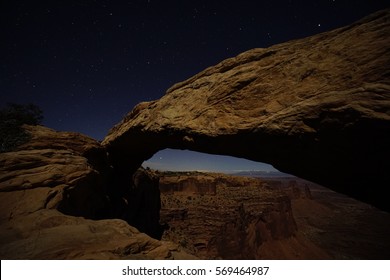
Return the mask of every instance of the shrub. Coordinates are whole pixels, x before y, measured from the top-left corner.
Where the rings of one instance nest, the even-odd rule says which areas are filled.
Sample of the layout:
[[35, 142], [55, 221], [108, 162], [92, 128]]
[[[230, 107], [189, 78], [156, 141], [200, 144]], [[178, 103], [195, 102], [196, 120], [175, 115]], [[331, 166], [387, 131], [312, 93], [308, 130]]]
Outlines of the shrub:
[[28, 133], [26, 133], [22, 127], [23, 124], [36, 125], [40, 124], [43, 119], [43, 113], [41, 109], [37, 106], [33, 104], [25, 104], [27, 105], [10, 103], [4, 108], [0, 112], [0, 152], [7, 152], [13, 150], [20, 145], [28, 141], [30, 137]]

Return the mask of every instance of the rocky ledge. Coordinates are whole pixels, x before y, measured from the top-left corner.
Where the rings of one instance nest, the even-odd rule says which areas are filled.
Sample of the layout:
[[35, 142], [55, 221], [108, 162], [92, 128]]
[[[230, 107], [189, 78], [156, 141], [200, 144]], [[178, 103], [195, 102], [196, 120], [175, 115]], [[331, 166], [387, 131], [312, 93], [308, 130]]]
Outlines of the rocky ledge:
[[[179, 250], [175, 244], [154, 239], [125, 222], [129, 208], [120, 205], [115, 199], [113, 188], [108, 182], [110, 172], [104, 148], [96, 141], [80, 134], [68, 132], [57, 132], [47, 128], [38, 126], [25, 126], [26, 131], [31, 135], [31, 140], [14, 151], [0, 154], [0, 259], [152, 259], [195, 258]], [[142, 189], [141, 184], [135, 185]], [[149, 223], [148, 216], [144, 216]]]

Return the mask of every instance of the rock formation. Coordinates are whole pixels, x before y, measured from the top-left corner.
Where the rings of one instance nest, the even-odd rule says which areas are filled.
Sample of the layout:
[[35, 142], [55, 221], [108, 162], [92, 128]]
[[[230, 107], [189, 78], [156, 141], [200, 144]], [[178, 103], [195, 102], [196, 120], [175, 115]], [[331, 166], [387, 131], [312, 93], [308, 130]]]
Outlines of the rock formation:
[[[102, 144], [78, 133], [58, 132], [39, 126], [24, 126], [32, 138], [12, 152], [0, 153], [0, 259], [180, 259], [210, 256], [228, 258], [325, 258], [329, 257], [316, 244], [322, 245], [320, 228], [307, 224], [306, 220], [317, 222], [317, 214], [329, 213], [323, 216], [332, 223], [335, 205], [346, 203], [346, 210], [354, 203], [338, 197], [331, 207], [315, 205], [308, 190], [292, 184], [285, 187], [272, 183], [255, 185], [251, 179], [227, 179], [223, 176], [197, 179], [189, 178], [163, 179], [161, 184], [163, 208], [160, 215], [161, 201], [158, 176], [149, 170], [140, 169], [141, 163], [163, 148], [187, 149], [209, 153], [230, 155], [270, 163], [282, 171], [315, 181], [390, 211], [390, 205], [382, 189], [390, 180], [388, 169], [390, 134], [389, 36], [390, 10], [378, 12], [349, 26], [307, 38], [273, 46], [267, 49], [254, 49], [222, 62], [169, 89], [160, 100], [138, 104], [107, 136]], [[368, 230], [364, 231], [375, 243], [366, 242], [367, 255], [357, 255], [351, 251], [345, 257], [389, 256], [389, 233], [388, 214], [366, 206], [355, 207], [336, 222], [337, 226], [348, 225], [349, 233], [356, 234], [356, 228], [364, 226], [360, 221], [375, 220], [375, 236]], [[315, 244], [310, 243], [297, 229], [297, 224], [306, 229], [306, 234]], [[384, 247], [384, 254], [370, 254], [369, 246], [376, 246], [375, 252]], [[334, 245], [331, 257], [344, 258]], [[184, 232], [200, 234], [192, 239], [180, 234]], [[164, 233], [159, 220], [167, 222], [169, 229]], [[339, 235], [331, 233], [328, 240], [336, 240]], [[313, 206], [314, 211], [308, 214], [303, 211]], [[296, 211], [298, 223], [292, 218]], [[174, 203], [168, 196], [176, 196]]]
[[[390, 214], [358, 201], [313, 183], [295, 177], [263, 178], [249, 178], [210, 173], [186, 172], [161, 172], [160, 179], [161, 197], [162, 201], [161, 222], [167, 225], [162, 240], [173, 241], [200, 258], [205, 259], [221, 258], [226, 259], [390, 259]], [[202, 193], [193, 186], [201, 186]], [[191, 182], [189, 188], [186, 182]], [[206, 191], [207, 185], [211, 191]]]
[[[162, 194], [174, 194], [178, 193], [190, 195], [205, 195], [209, 194], [212, 195], [216, 195], [217, 181], [213, 176], [207, 175], [203, 176], [203, 174], [195, 172], [190, 172], [178, 175], [175, 175], [175, 172], [166, 172], [159, 178], [159, 188]], [[192, 175], [197, 174], [196, 178]], [[187, 176], [191, 174], [192, 176]]]
[[[293, 194], [291, 201], [293, 215], [299, 232], [316, 245], [324, 250], [334, 259], [368, 259], [373, 260], [390, 258], [390, 213], [378, 209], [372, 206], [313, 183], [300, 179], [296, 179], [296, 187], [301, 190], [301, 195], [297, 196], [287, 188], [282, 187], [282, 190], [289, 196]], [[306, 192], [306, 188], [310, 188], [310, 195]], [[287, 180], [286, 185], [289, 184]]]
[[[14, 151], [0, 154], [0, 259], [139, 259], [192, 258], [186, 253], [181, 251], [172, 243], [155, 240], [131, 226], [124, 220], [114, 218], [129, 218], [127, 222], [134, 222], [128, 213], [141, 214], [148, 226], [139, 225], [142, 230], [147, 231], [154, 226], [153, 219], [160, 219], [155, 213], [156, 198], [152, 193], [142, 196], [143, 193], [153, 187], [144, 177], [148, 175], [139, 170], [132, 186], [139, 189], [131, 193], [133, 197], [140, 199], [151, 196], [152, 203], [146, 204], [149, 209], [129, 207], [123, 201], [127, 199], [108, 182], [110, 170], [104, 148], [96, 141], [80, 134], [68, 132], [57, 132], [47, 128], [38, 126], [25, 126], [26, 131], [31, 134], [31, 140]], [[145, 183], [149, 189], [145, 190]], [[153, 211], [150, 215], [144, 214]]]
[[208, 153], [228, 155], [269, 163], [280, 170], [324, 185], [389, 211], [390, 207], [387, 197], [381, 190], [382, 185], [390, 181], [388, 160], [390, 156], [388, 145], [390, 141], [390, 93], [389, 76], [390, 54], [390, 10], [384, 10], [371, 15], [351, 25], [307, 38], [276, 45], [265, 49], [253, 49], [215, 65], [186, 80], [171, 87], [160, 100], [138, 104], [118, 125], [112, 129], [103, 142], [109, 153], [118, 179], [122, 183], [130, 181], [129, 170], [135, 170], [156, 152], [165, 148], [188, 149]]
[[64, 213], [72, 215], [95, 219], [107, 215], [109, 202], [106, 197], [104, 172], [108, 169], [104, 162], [105, 152], [98, 142], [80, 134], [67, 132], [56, 132], [48, 128], [36, 126], [26, 126], [27, 132], [31, 134], [32, 138], [29, 142], [19, 147], [17, 151], [0, 154], [0, 191], [4, 200], [1, 204], [2, 209], [1, 213], [8, 216], [1, 216], [1, 220], [24, 214], [31, 213], [41, 209], [58, 209]]
[[[258, 179], [209, 173], [184, 173], [176, 175], [162, 172], [160, 179], [160, 188], [165, 190], [162, 195], [161, 223], [166, 224], [167, 228], [163, 236], [163, 240], [172, 241], [180, 245], [193, 254], [202, 259], [326, 259], [330, 256], [323, 250], [306, 239], [298, 233], [292, 212], [291, 201], [288, 196], [279, 190], [267, 187]], [[200, 186], [200, 191], [194, 186]], [[193, 184], [184, 183], [183, 189], [183, 182], [189, 182]]]

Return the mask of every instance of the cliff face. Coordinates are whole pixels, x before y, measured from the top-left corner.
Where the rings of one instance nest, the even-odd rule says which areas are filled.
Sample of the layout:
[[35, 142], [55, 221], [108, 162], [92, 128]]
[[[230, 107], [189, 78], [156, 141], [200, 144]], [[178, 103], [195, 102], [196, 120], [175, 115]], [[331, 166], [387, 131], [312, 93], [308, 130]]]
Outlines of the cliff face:
[[[135, 175], [132, 187], [123, 194], [110, 183], [110, 170], [104, 148], [96, 141], [80, 134], [67, 132], [57, 132], [47, 128], [27, 126], [25, 128], [31, 135], [31, 140], [14, 151], [0, 154], [0, 259], [140, 259], [191, 258], [188, 254], [182, 252], [172, 243], [158, 241], [130, 226], [128, 222], [147, 232], [154, 232], [156, 223], [158, 224], [159, 199], [152, 191], [154, 186], [158, 190], [158, 184], [152, 184], [152, 177], [141, 170]], [[137, 198], [143, 205], [128, 206]], [[130, 192], [134, 200], [129, 200], [126, 195]], [[134, 214], [141, 215], [138, 220], [134, 218]], [[143, 223], [138, 222], [141, 218]]]
[[195, 178], [191, 176], [185, 176], [187, 175], [182, 176], [164, 176], [160, 178], [159, 183], [159, 188], [161, 193], [165, 194], [202, 195], [208, 195], [206, 194], [215, 195], [216, 193], [217, 185], [216, 181], [213, 177], [207, 176], [203, 176], [199, 175]]
[[390, 88], [389, 71], [390, 59], [390, 10], [384, 10], [367, 17], [349, 26], [303, 39], [276, 45], [266, 49], [254, 49], [224, 61], [170, 88], [160, 100], [139, 104], [116, 126], [112, 129], [103, 142], [110, 154], [118, 177], [124, 182], [129, 179], [123, 170], [125, 166], [136, 170], [140, 164], [159, 150], [166, 148], [188, 149], [208, 153], [230, 155], [269, 163], [282, 171], [308, 179], [372, 204], [383, 209], [390, 210], [388, 201], [378, 186], [390, 180], [388, 169], [390, 134]]
[[[298, 233], [292, 211], [290, 198], [283, 192], [267, 187], [258, 179], [228, 176], [221, 174], [192, 174], [168, 175], [163, 173], [160, 178], [160, 187], [164, 190], [161, 195], [162, 201], [161, 222], [167, 226], [162, 239], [172, 241], [180, 245], [193, 254], [200, 258], [207, 259], [313, 259], [329, 258], [326, 252], [313, 244]], [[183, 182], [192, 182], [192, 186], [199, 186], [202, 191], [193, 187], [183, 188]], [[207, 187], [211, 191], [206, 191]]]
[[[160, 185], [164, 190], [161, 195], [162, 202], [161, 221], [167, 227], [162, 240], [173, 241], [200, 258], [207, 259], [219, 258], [228, 259], [390, 259], [390, 214], [366, 204], [308, 181], [294, 177], [262, 178], [249, 178], [210, 173], [184, 172], [180, 173], [162, 172], [160, 179]], [[183, 182], [192, 182], [192, 186], [201, 185], [203, 192], [196, 191], [192, 188], [181, 188]], [[208, 185], [211, 191], [204, 192]]]

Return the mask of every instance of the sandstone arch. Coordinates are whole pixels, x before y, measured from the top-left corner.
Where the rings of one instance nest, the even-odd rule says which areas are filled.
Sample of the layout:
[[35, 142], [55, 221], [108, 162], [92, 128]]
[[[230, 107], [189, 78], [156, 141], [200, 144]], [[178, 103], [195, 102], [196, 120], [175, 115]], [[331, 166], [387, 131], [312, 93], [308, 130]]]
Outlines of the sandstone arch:
[[164, 148], [187, 149], [208, 153], [228, 155], [269, 163], [279, 170], [314, 181], [389, 211], [390, 207], [382, 190], [390, 180], [388, 160], [390, 155], [388, 145], [390, 141], [390, 81], [389, 77], [390, 53], [388, 47], [390, 43], [390, 11], [385, 9], [349, 26], [303, 39], [273, 46], [267, 49], [254, 49], [224, 61], [170, 88], [160, 100], [138, 104], [117, 126], [112, 129], [103, 142], [111, 158], [119, 184], [156, 152]]

